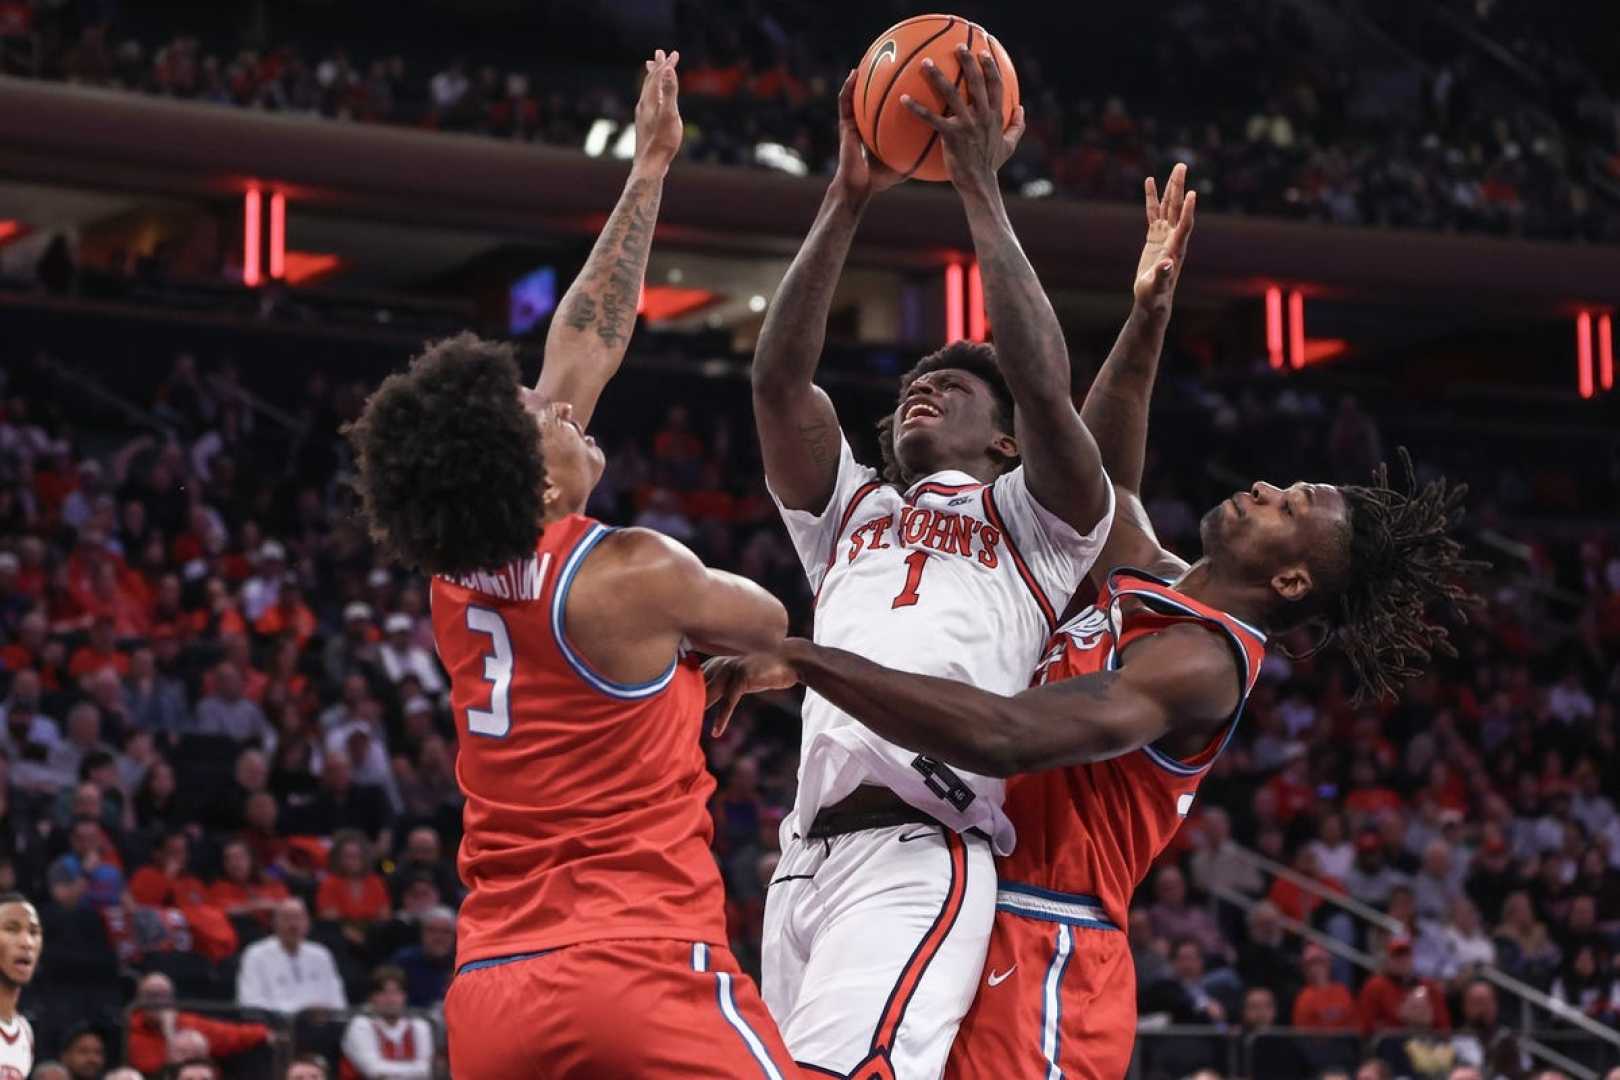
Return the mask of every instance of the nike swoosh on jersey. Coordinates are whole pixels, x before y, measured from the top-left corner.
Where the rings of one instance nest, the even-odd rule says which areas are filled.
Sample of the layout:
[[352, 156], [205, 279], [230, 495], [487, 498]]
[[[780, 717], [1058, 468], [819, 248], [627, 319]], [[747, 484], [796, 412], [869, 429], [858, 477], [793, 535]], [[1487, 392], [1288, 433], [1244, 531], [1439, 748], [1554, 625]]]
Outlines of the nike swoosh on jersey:
[[1004, 972], [998, 973], [992, 970], [988, 978], [988, 986], [993, 987], [998, 986], [1009, 977], [1016, 970], [1017, 964], [1015, 964]]

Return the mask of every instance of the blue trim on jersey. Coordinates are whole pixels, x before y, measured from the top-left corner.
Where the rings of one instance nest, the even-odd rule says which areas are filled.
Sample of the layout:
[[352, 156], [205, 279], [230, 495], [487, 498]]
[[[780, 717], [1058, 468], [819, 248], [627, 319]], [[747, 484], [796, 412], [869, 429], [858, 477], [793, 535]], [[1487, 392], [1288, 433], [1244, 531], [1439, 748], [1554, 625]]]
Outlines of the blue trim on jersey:
[[1065, 903], [1103, 907], [1101, 900], [1094, 895], [1061, 892], [1015, 882], [1000, 882], [998, 886], [998, 891], [1018, 893]]
[[[1142, 752], [1155, 764], [1168, 771], [1181, 776], [1196, 776], [1207, 770], [1221, 754], [1232, 739], [1250, 694], [1252, 673], [1250, 661], [1244, 644], [1231, 629], [1210, 614], [1199, 611], [1171, 598], [1145, 591], [1128, 588], [1111, 594], [1110, 607], [1123, 596], [1139, 596], [1145, 600], [1172, 607], [1201, 622], [1219, 629], [1230, 640], [1243, 666], [1243, 676], [1239, 701], [1226, 725], [1225, 733], [1213, 754], [1202, 765], [1188, 765], [1161, 751], [1151, 744], [1142, 747]], [[1116, 655], [1111, 649], [1108, 665], [1110, 670], [1117, 669]], [[1265, 642], [1265, 636], [1256, 632], [1261, 641]], [[1143, 574], [1144, 579], [1159, 580]]]
[[599, 692], [611, 697], [629, 700], [645, 699], [656, 695], [669, 685], [678, 667], [678, 658], [673, 660], [665, 672], [651, 680], [636, 684], [616, 683], [594, 672], [581, 656], [572, 649], [566, 637], [564, 618], [567, 597], [575, 576], [587, 555], [612, 529], [597, 522], [577, 544], [564, 563], [552, 601], [551, 622], [553, 637], [563, 658], [583, 681]]
[[1119, 932], [1117, 925], [1108, 921], [1063, 917], [1046, 914], [1007, 904], [996, 904], [995, 911], [1072, 928]]
[[[755, 1060], [766, 1080], [784, 1080], [783, 1074], [770, 1057], [764, 1043], [737, 1009], [733, 994], [730, 972], [715, 972], [717, 983], [717, 1002], [724, 1019], [739, 1035]], [[703, 943], [695, 943], [693, 947], [693, 971], [699, 973], [708, 972], [709, 946]]]
[[1073, 938], [1066, 925], [1060, 925], [1057, 930], [1054, 954], [1043, 984], [1042, 1025], [1042, 1053], [1048, 1065], [1044, 1080], [1062, 1080], [1061, 1059], [1061, 982], [1072, 956]]
[[455, 974], [459, 976], [473, 971], [496, 967], [528, 960], [544, 956], [553, 951], [548, 949], [539, 951], [491, 958], [467, 963], [456, 970]]

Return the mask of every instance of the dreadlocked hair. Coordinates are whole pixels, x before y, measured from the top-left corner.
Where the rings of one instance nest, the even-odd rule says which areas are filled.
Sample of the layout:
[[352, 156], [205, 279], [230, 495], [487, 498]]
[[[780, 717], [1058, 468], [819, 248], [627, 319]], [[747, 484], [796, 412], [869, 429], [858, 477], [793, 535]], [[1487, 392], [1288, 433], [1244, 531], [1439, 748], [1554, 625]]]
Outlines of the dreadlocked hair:
[[[996, 405], [996, 421], [1010, 435], [1014, 429], [1014, 406], [1012, 394], [1000, 370], [994, 347], [988, 344], [957, 340], [924, 357], [901, 377], [898, 397], [903, 399], [914, 381], [921, 376], [945, 369], [962, 370], [979, 378], [989, 386]], [[877, 422], [883, 479], [894, 484], [906, 484], [912, 479], [898, 459], [894, 446], [894, 417], [891, 411]], [[1005, 469], [1015, 468], [1019, 460], [1015, 457], [1006, 462]]]
[[1467, 610], [1483, 603], [1465, 584], [1466, 578], [1490, 568], [1488, 563], [1464, 558], [1462, 544], [1451, 534], [1465, 514], [1462, 503], [1468, 487], [1438, 478], [1419, 487], [1410, 453], [1403, 447], [1397, 449], [1405, 484], [1398, 488], [1390, 483], [1387, 462], [1374, 468], [1371, 486], [1341, 486], [1350, 511], [1349, 556], [1336, 610], [1330, 610], [1328, 637], [1343, 651], [1357, 678], [1356, 703], [1393, 697], [1437, 653], [1453, 658], [1458, 655], [1446, 627], [1429, 620], [1429, 612], [1437, 605], [1448, 609], [1460, 623], [1467, 624]]

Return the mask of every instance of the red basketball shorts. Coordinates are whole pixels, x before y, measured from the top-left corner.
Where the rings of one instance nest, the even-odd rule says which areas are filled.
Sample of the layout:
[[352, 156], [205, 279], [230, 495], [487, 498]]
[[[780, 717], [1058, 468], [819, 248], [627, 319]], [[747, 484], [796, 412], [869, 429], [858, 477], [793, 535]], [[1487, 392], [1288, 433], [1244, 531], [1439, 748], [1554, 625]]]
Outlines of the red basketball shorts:
[[989, 948], [977, 996], [958, 1033], [945, 1074], [946, 1080], [999, 1080], [1061, 1076], [1066, 1080], [1122, 1080], [1129, 1066], [1136, 1032], [1136, 992], [1134, 968], [1126, 935], [1113, 924], [1095, 898], [1002, 883]]
[[799, 1074], [751, 980], [743, 974], [728, 950], [698, 943], [663, 940], [610, 940], [566, 947], [521, 958], [508, 958], [465, 965], [455, 976], [445, 1002], [451, 1071], [458, 1080], [599, 1080], [610, 1077], [686, 1080], [697, 1077], [791, 1080]]

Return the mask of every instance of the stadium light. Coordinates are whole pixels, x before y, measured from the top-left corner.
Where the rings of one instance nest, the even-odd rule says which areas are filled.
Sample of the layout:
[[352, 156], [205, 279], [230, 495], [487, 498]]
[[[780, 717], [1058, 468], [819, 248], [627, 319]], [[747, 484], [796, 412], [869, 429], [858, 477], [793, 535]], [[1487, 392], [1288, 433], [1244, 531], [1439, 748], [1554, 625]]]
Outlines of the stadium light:
[[1280, 370], [1284, 367], [1284, 344], [1282, 291], [1279, 287], [1271, 286], [1265, 290], [1266, 345], [1271, 369]]
[[1305, 347], [1306, 339], [1303, 294], [1298, 290], [1291, 290], [1288, 297], [1289, 307], [1289, 364], [1295, 370], [1301, 369], [1305, 364]]
[[606, 149], [611, 135], [616, 125], [612, 120], [605, 118], [599, 118], [592, 123], [587, 133], [583, 147], [585, 153], [591, 157], [600, 157]]
[[257, 287], [260, 283], [261, 235], [261, 193], [259, 188], [250, 186], [244, 197], [244, 238], [243, 261], [243, 284], [248, 287]]
[[1614, 381], [1614, 359], [1612, 333], [1612, 314], [1604, 313], [1598, 318], [1598, 340], [1599, 384], [1602, 390], [1607, 392], [1613, 389]]
[[612, 153], [614, 158], [621, 160], [630, 160], [634, 158], [635, 144], [635, 129], [633, 123], [624, 126], [614, 144]]
[[286, 262], [286, 199], [282, 192], [274, 192], [270, 198], [269, 253], [269, 278], [278, 280], [285, 276]]
[[964, 270], [961, 263], [952, 261], [945, 267], [945, 340], [949, 342], [958, 340], [964, 337]]
[[1583, 399], [1591, 399], [1594, 395], [1592, 324], [1591, 312], [1581, 311], [1577, 316], [1576, 325], [1578, 370], [1577, 374], [1578, 392]]
[[808, 166], [800, 155], [792, 148], [776, 142], [761, 142], [756, 146], [754, 156], [756, 163], [788, 173], [795, 176], [808, 176]]
[[967, 337], [976, 342], [984, 342], [987, 338], [987, 320], [984, 299], [982, 276], [978, 260], [974, 259], [969, 265], [967, 271]]

